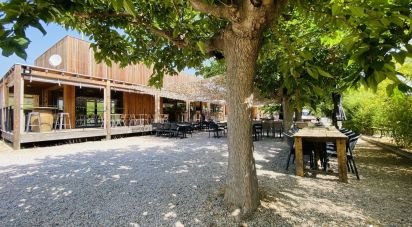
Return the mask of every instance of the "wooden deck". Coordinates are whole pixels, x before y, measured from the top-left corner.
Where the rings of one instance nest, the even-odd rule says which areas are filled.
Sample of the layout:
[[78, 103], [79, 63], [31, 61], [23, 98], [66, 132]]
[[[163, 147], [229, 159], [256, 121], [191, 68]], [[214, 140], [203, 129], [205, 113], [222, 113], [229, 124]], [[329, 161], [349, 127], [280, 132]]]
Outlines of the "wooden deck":
[[[25, 132], [21, 134], [21, 143], [28, 143], [48, 141], [78, 139], [96, 137], [106, 137], [106, 130], [103, 128], [83, 128], [81, 129], [53, 130], [48, 132]], [[152, 130], [152, 125], [140, 125], [142, 126], [119, 127], [115, 127], [111, 128], [111, 135], [124, 135], [136, 133], [151, 132]], [[10, 142], [13, 142], [13, 133], [2, 131], [2, 138]]]

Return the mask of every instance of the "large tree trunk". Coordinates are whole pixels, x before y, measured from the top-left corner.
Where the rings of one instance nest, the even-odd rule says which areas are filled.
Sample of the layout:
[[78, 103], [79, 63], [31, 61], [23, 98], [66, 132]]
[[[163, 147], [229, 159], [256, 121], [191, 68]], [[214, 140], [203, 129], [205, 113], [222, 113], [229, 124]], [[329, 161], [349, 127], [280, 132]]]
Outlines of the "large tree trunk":
[[283, 124], [284, 130], [285, 132], [289, 131], [289, 128], [290, 130], [293, 123], [293, 114], [294, 112], [289, 100], [288, 97], [284, 97], [282, 98], [283, 116]]
[[224, 35], [225, 49], [224, 49], [227, 68], [227, 98], [229, 110], [228, 119], [228, 145], [229, 153], [228, 168], [225, 195], [225, 199], [228, 204], [241, 209], [243, 213], [253, 212], [257, 208], [260, 203], [258, 191], [258, 183], [253, 155], [252, 129], [251, 118], [251, 109], [253, 102], [253, 81], [256, 70], [256, 64], [260, 43], [259, 39], [253, 38], [238, 37], [228, 30]]

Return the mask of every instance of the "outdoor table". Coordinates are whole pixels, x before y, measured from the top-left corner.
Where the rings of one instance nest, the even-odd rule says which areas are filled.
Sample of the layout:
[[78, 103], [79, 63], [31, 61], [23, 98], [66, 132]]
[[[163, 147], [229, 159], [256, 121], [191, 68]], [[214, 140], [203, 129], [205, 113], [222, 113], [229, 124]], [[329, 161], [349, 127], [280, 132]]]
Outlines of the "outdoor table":
[[343, 182], [347, 183], [347, 176], [346, 153], [346, 144], [347, 136], [335, 129], [321, 128], [304, 128], [298, 132], [293, 135], [295, 140], [295, 149], [296, 171], [296, 176], [303, 176], [304, 174], [303, 157], [302, 140], [313, 142], [336, 142], [337, 153], [338, 159], [338, 168], [339, 180]]

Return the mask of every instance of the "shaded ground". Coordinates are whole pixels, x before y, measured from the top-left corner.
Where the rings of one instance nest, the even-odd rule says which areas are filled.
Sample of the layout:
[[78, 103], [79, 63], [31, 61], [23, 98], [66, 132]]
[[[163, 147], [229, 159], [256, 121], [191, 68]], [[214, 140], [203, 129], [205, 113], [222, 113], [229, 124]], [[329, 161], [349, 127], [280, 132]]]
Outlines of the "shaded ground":
[[255, 155], [262, 198], [262, 205], [253, 216], [240, 221], [236, 213], [223, 207], [222, 195], [227, 159], [227, 147], [225, 139], [208, 138], [206, 133], [199, 133], [188, 139], [173, 139], [148, 136], [121, 139], [24, 150], [19, 152], [0, 152], [0, 226], [66, 225], [135, 226], [237, 226], [240, 222], [253, 226], [304, 225], [364, 225], [368, 224], [381, 225], [410, 225], [412, 218], [409, 211], [412, 206], [412, 161], [398, 156], [361, 141], [357, 147], [356, 158], [361, 177], [360, 181], [350, 174], [349, 184], [338, 183], [336, 176], [319, 175], [315, 178], [311, 177], [294, 177], [294, 165], [288, 171], [284, 170], [288, 150], [283, 142], [271, 139], [255, 142]]

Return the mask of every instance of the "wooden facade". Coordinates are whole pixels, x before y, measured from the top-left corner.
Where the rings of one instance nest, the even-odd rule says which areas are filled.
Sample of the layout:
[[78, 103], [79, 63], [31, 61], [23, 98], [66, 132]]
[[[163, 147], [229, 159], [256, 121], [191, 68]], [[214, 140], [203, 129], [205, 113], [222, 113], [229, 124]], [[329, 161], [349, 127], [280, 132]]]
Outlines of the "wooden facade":
[[[14, 65], [0, 81], [1, 133], [2, 137], [13, 144], [13, 149], [19, 149], [22, 143], [71, 139], [93, 137], [105, 137], [109, 139], [114, 135], [152, 131], [150, 123], [160, 121], [160, 117], [163, 113], [164, 100], [180, 100], [186, 104], [186, 110], [184, 120], [189, 120], [190, 101], [185, 95], [165, 89], [160, 90], [147, 86], [152, 70], [142, 64], [131, 65], [121, 69], [118, 64], [114, 64], [110, 67], [103, 63], [97, 63], [94, 58], [94, 54], [88, 42], [67, 36], [55, 44], [35, 60], [35, 66], [23, 65]], [[35, 132], [28, 130], [33, 121], [28, 121], [29, 113], [36, 112], [34, 107], [54, 108], [54, 120], [51, 124], [52, 130]], [[193, 82], [200, 79], [193, 76], [181, 74], [175, 76], [165, 76], [163, 84], [165, 88], [173, 85]], [[127, 114], [134, 117], [142, 116], [146, 118], [143, 124], [126, 125], [124, 119]], [[67, 128], [56, 127], [56, 117], [60, 113], [66, 113], [70, 120], [64, 118], [64, 124], [72, 124]], [[56, 66], [49, 65], [49, 58], [56, 54], [60, 55], [62, 59], [61, 65]]]
[[[121, 68], [119, 64], [113, 63], [111, 67], [103, 63], [97, 63], [94, 57], [94, 52], [90, 47], [90, 43], [70, 36], [67, 36], [58, 42], [35, 60], [35, 65], [46, 68], [53, 68], [72, 73], [92, 76], [98, 78], [135, 84], [147, 86], [150, 78], [153, 72], [151, 69], [143, 64], [137, 64], [131, 65]], [[166, 76], [164, 79], [164, 87], [167, 87], [171, 85], [194, 82], [199, 80], [199, 78], [182, 74], [175, 76]], [[55, 54], [60, 55], [62, 59], [62, 63], [58, 66], [55, 67], [49, 64], [49, 58]]]

